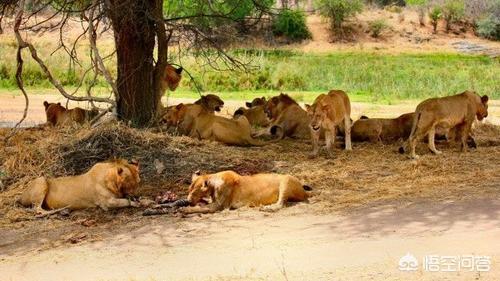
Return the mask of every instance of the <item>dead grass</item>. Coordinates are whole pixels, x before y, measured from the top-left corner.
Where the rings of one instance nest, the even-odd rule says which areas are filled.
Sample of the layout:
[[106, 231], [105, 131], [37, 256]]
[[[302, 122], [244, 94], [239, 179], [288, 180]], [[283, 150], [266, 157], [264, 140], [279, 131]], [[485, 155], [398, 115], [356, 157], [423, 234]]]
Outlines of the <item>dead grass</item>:
[[[62, 239], [69, 234], [62, 229], [73, 229], [76, 224], [80, 229], [82, 220], [93, 220], [98, 226], [95, 231], [86, 232], [90, 240], [97, 239], [112, 226], [150, 223], [155, 218], [145, 218], [140, 215], [142, 210], [133, 209], [117, 210], [106, 213], [100, 210], [74, 212], [70, 216], [36, 220], [30, 211], [16, 205], [15, 201], [27, 182], [41, 175], [52, 176], [72, 175], [84, 172], [96, 162], [115, 157], [134, 158], [140, 160], [142, 184], [139, 195], [153, 199], [156, 194], [169, 190], [176, 192], [180, 197], [185, 196], [191, 173], [198, 169], [209, 172], [231, 169], [243, 174], [266, 172], [290, 173], [313, 187], [313, 196], [308, 204], [303, 204], [282, 210], [277, 215], [290, 215], [307, 212], [319, 214], [351, 210], [358, 207], [390, 203], [406, 204], [423, 200], [438, 201], [471, 198], [496, 197], [500, 194], [500, 127], [492, 125], [480, 125], [474, 132], [479, 148], [466, 153], [459, 153], [458, 145], [437, 144], [443, 152], [442, 156], [431, 155], [424, 143], [419, 146], [418, 151], [422, 156], [417, 162], [397, 153], [399, 144], [391, 145], [356, 143], [352, 152], [343, 152], [341, 142], [337, 142], [337, 154], [332, 160], [323, 156], [308, 160], [310, 145], [308, 141], [287, 140], [261, 148], [254, 147], [246, 148], [225, 146], [218, 143], [194, 140], [186, 137], [174, 137], [152, 131], [131, 129], [119, 124], [110, 124], [94, 130], [88, 128], [57, 131], [53, 129], [39, 130], [22, 130], [7, 143], [2, 140], [9, 130], [0, 130], [0, 179], [4, 185], [4, 190], [0, 192], [0, 228], [16, 229], [21, 228], [25, 238], [60, 231]], [[163, 170], [157, 168], [160, 162], [165, 166]]]

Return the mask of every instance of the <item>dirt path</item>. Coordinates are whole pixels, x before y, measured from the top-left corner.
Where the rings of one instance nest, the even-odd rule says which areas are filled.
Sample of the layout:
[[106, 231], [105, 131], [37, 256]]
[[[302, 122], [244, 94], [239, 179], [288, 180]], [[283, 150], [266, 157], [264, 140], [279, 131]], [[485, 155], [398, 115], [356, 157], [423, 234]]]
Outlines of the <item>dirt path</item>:
[[[97, 242], [63, 247], [37, 252], [20, 252], [12, 256], [0, 256], [0, 271], [4, 280], [342, 280], [500, 280], [500, 200], [475, 200], [434, 204], [424, 203], [407, 206], [395, 206], [380, 208], [370, 208], [343, 215], [317, 215], [305, 214], [285, 217], [282, 213], [267, 214], [253, 210], [227, 211], [221, 214], [187, 218], [175, 224], [166, 217], [155, 218], [150, 224], [130, 231], [121, 232]], [[426, 272], [421, 264], [422, 258], [427, 255], [485, 255], [491, 257], [491, 272]], [[398, 270], [398, 260], [408, 252], [421, 261], [416, 272], [402, 272]], [[290, 208], [304, 208], [299, 205]]]

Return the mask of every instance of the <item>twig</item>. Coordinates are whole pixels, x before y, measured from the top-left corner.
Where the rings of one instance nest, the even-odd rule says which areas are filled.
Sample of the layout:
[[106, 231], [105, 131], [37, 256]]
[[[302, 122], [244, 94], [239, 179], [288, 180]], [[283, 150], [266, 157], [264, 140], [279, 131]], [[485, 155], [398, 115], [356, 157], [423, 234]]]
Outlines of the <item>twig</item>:
[[50, 211], [46, 211], [42, 213], [35, 216], [35, 218], [42, 218], [47, 217], [60, 212], [65, 210], [69, 208], [67, 207], [62, 207], [64, 208], [55, 209]]

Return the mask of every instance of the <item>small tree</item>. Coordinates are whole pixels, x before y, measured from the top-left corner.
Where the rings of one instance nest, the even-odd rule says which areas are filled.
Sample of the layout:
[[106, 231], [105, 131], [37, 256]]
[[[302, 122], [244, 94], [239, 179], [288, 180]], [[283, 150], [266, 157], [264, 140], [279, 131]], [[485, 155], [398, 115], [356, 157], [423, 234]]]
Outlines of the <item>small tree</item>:
[[425, 26], [425, 15], [426, 13], [428, 0], [407, 0], [407, 4], [411, 6], [413, 6], [417, 8], [419, 18], [419, 22], [421, 26]]
[[342, 31], [342, 25], [348, 18], [353, 16], [363, 10], [363, 4], [362, 0], [316, 0], [316, 6], [322, 16], [328, 19], [330, 23], [331, 29], [335, 31]]
[[281, 11], [273, 21], [273, 30], [274, 34], [281, 36], [285, 36], [290, 39], [294, 41], [300, 41], [311, 38], [311, 34], [306, 24], [306, 18], [304, 13], [300, 10], [291, 10], [287, 9]]
[[429, 17], [431, 21], [431, 23], [433, 27], [433, 32], [436, 33], [437, 31], [437, 27], [439, 19], [441, 19], [442, 15], [442, 11], [441, 7], [437, 6], [434, 6], [431, 10], [429, 14]]
[[389, 27], [385, 20], [383, 19], [378, 19], [371, 22], [370, 23], [370, 29], [372, 33], [372, 37], [377, 38], [378, 38], [383, 31]]
[[445, 29], [447, 33], [448, 33], [451, 28], [451, 25], [456, 22], [463, 18], [465, 11], [465, 6], [463, 0], [446, 0], [445, 4], [443, 6], [443, 17], [445, 21], [446, 24]]

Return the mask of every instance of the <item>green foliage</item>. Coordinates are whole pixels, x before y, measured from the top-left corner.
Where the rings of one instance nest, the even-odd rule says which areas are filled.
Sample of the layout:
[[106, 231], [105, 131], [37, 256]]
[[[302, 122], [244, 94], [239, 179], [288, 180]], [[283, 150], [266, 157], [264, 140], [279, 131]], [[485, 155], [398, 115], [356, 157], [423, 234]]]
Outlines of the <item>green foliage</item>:
[[406, 0], [406, 3], [411, 6], [422, 6], [427, 4], [428, 2], [428, 0]]
[[442, 11], [441, 7], [437, 6], [434, 6], [431, 10], [429, 14], [429, 18], [430, 18], [434, 33], [436, 33], [437, 29], [437, 26], [439, 21], [442, 17]]
[[371, 21], [369, 25], [371, 33], [372, 33], [372, 37], [377, 38], [378, 38], [383, 31], [389, 27], [390, 26], [386, 23], [385, 19], [376, 19], [378, 20]]
[[346, 19], [347, 19], [362, 11], [363, 9], [363, 1], [359, 0], [316, 0], [315, 5], [316, 3], [317, 8], [322, 16], [327, 18], [330, 22], [331, 27], [333, 30], [337, 30], [342, 29], [342, 25]]
[[228, 23], [229, 22], [236, 22], [244, 20], [246, 17], [254, 15], [257, 10], [257, 4], [262, 9], [269, 9], [274, 4], [274, 0], [259, 0], [255, 1], [251, 0], [217, 1], [193, 0], [186, 0], [182, 1], [174, 0], [164, 0], [164, 13], [167, 18], [184, 18], [191, 23], [203, 28], [214, 28]]
[[306, 24], [306, 19], [305, 15], [302, 11], [298, 10], [292, 10], [286, 9], [282, 10], [274, 20], [273, 25], [273, 31], [275, 35], [281, 36], [285, 36], [290, 39], [296, 41], [300, 41], [311, 38], [311, 34]]
[[482, 19], [477, 22], [477, 27], [476, 31], [479, 36], [489, 39], [494, 40], [500, 41], [500, 18], [496, 17], [492, 14]]
[[446, 32], [449, 32], [450, 29], [452, 24], [459, 21], [464, 17], [465, 11], [465, 4], [463, 0], [446, 0], [444, 4], [442, 9], [443, 15], [443, 17], [446, 23]]

